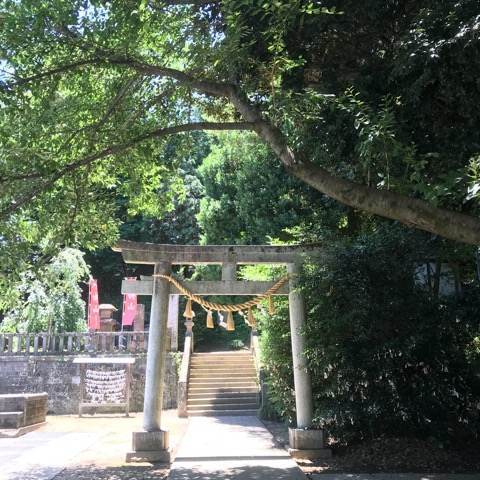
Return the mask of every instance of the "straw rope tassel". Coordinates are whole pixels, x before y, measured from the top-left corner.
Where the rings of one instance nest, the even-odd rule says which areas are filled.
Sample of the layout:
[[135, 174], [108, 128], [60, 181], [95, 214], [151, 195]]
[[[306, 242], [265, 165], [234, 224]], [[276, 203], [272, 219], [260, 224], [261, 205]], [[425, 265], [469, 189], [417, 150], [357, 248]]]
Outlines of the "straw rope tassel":
[[226, 330], [229, 331], [233, 331], [235, 330], [235, 326], [233, 318], [233, 312], [229, 311], [227, 315], [227, 320], [226, 324], [227, 324]]
[[275, 313], [275, 309], [272, 296], [268, 296], [268, 310], [270, 315], [274, 315]]
[[207, 313], [206, 324], [207, 328], [211, 329], [214, 328], [214, 325], [212, 311], [210, 310], [209, 309]]
[[195, 315], [195, 314], [192, 308], [192, 300], [189, 298], [187, 301], [186, 307], [183, 316], [189, 319], [192, 319]]
[[254, 315], [253, 314], [252, 308], [250, 308], [248, 309], [247, 322], [252, 329], [255, 329], [256, 327], [256, 320]]

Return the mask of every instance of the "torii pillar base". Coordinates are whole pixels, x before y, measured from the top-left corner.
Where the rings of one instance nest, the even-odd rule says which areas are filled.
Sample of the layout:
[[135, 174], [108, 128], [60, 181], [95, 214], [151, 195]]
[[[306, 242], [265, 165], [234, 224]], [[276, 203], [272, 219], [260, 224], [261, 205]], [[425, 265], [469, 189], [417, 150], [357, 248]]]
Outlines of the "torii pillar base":
[[288, 449], [289, 455], [298, 460], [308, 460], [310, 461], [329, 458], [333, 455], [330, 449], [324, 447], [324, 431], [320, 429], [289, 428], [289, 442], [290, 448]]
[[126, 453], [126, 462], [148, 462], [171, 463], [172, 456], [171, 451], [169, 448], [169, 438], [168, 431], [160, 430], [161, 431], [148, 432], [144, 431], [132, 433], [132, 443], [133, 451]]

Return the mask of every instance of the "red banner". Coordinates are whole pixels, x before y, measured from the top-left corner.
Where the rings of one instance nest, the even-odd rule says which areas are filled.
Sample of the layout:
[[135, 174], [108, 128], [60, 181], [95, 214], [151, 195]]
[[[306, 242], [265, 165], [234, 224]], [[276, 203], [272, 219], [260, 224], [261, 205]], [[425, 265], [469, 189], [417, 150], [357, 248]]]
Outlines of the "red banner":
[[[129, 326], [133, 325], [134, 319], [136, 315], [137, 311], [137, 294], [124, 294], [123, 308], [122, 317], [122, 326]], [[126, 278], [126, 280], [133, 281], [137, 279], [134, 277], [132, 278]]]
[[97, 280], [93, 279], [90, 279], [89, 284], [89, 293], [88, 316], [88, 328], [92, 330], [99, 330], [100, 328], [99, 302]]

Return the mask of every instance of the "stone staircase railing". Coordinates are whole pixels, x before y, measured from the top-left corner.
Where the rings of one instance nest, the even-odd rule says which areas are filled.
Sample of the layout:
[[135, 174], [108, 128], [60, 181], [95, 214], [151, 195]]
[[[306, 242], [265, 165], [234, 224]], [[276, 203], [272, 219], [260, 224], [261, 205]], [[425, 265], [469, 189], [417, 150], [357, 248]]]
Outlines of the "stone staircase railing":
[[187, 417], [188, 415], [187, 409], [188, 389], [188, 380], [189, 376], [190, 360], [192, 349], [192, 335], [186, 335], [184, 342], [184, 348], [178, 381], [177, 400], [177, 408], [179, 417]]
[[256, 329], [252, 329], [250, 339], [250, 348], [252, 352], [254, 360], [255, 367], [257, 372], [258, 380], [260, 388], [259, 394], [260, 408], [264, 407], [263, 406], [264, 400], [266, 394], [265, 390], [267, 385], [264, 382], [264, 372], [262, 367], [261, 358], [259, 339], [258, 333]]
[[110, 354], [137, 353], [146, 353], [148, 344], [148, 332], [143, 331], [133, 332], [128, 332], [63, 333], [55, 334], [42, 333], [34, 334], [26, 334], [10, 333], [0, 334], [0, 355], [69, 355], [105, 353]]

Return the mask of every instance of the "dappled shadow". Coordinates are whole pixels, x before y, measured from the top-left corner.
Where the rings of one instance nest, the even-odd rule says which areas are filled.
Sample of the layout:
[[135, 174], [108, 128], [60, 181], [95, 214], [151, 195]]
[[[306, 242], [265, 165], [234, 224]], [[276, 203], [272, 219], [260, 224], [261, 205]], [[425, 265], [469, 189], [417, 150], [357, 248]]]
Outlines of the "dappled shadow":
[[[171, 473], [169, 480], [267, 480], [305, 480], [305, 477], [298, 467], [294, 466], [289, 466], [282, 462], [273, 462], [269, 465], [251, 463], [239, 464], [235, 462], [222, 461], [211, 465], [202, 464], [192, 465], [188, 463], [184, 465], [177, 465]], [[277, 467], [274, 463], [278, 463]]]
[[111, 467], [113, 466], [86, 465], [71, 467], [60, 470], [53, 467], [32, 467], [31, 470], [8, 474], [5, 478], [0, 471], [0, 478], [8, 480], [159, 480], [166, 479], [168, 474], [168, 468], [164, 465], [149, 465], [126, 465]]

